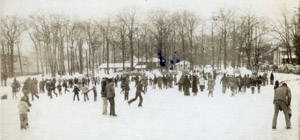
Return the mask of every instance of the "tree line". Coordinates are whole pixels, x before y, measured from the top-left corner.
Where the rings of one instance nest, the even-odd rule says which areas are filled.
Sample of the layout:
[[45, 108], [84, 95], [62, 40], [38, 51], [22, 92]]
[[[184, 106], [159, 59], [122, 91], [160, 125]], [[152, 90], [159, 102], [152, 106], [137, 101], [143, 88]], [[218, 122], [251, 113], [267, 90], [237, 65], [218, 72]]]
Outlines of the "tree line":
[[[123, 63], [123, 70], [125, 70], [125, 62], [129, 61], [131, 65], [130, 70], [134, 70], [134, 56], [139, 61], [151, 62], [153, 57], [157, 57], [157, 52], [161, 51], [162, 55], [166, 58], [166, 65], [170, 66], [170, 60], [175, 55], [182, 60], [190, 61], [191, 69], [209, 64], [218, 68], [231, 66], [236, 67], [247, 66], [250, 70], [257, 67], [262, 63], [261, 56], [268, 55], [264, 50], [269, 49], [275, 39], [282, 47], [287, 50], [288, 63], [297, 63], [300, 64], [299, 27], [299, 15], [296, 14], [291, 17], [286, 14], [282, 14], [280, 19], [276, 23], [271, 23], [253, 13], [236, 14], [232, 9], [221, 9], [209, 19], [201, 18], [194, 13], [187, 10], [172, 12], [162, 9], [158, 9], [148, 12], [146, 16], [141, 16], [136, 8], [123, 8], [114, 15], [99, 19], [75, 20], [63, 15], [56, 14], [44, 15], [34, 14], [25, 18], [14, 16], [6, 16], [1, 17], [0, 27], [1, 59], [1, 71], [8, 74], [10, 76], [14, 76], [14, 67], [13, 63], [15, 54], [19, 56], [21, 71], [22, 67], [20, 54], [22, 49], [27, 49], [21, 47], [23, 38], [29, 37], [33, 44], [37, 58], [36, 66], [39, 73], [55, 75], [74, 74], [75, 72], [84, 73], [84, 69], [90, 70], [92, 74], [95, 74], [95, 69], [103, 63], [107, 63], [107, 69], [109, 69], [109, 63]], [[296, 51], [297, 61], [295, 62], [292, 58], [294, 48]]]

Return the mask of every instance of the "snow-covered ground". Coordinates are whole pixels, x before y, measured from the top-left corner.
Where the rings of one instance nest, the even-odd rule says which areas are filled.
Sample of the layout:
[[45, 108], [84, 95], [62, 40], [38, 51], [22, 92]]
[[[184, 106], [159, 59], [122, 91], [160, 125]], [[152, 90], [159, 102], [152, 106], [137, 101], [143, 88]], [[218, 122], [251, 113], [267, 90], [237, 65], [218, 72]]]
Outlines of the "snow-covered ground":
[[[29, 122], [30, 128], [25, 131], [20, 129], [18, 110], [17, 106], [22, 93], [18, 93], [18, 99], [12, 99], [11, 91], [11, 87], [1, 87], [1, 93], [8, 93], [8, 100], [1, 100], [1, 140], [97, 140], [101, 139], [108, 140], [158, 140], [162, 139], [181, 140], [258, 140], [282, 140], [286, 139], [291, 140], [299, 140], [299, 111], [300, 102], [299, 98], [300, 90], [300, 76], [284, 74], [275, 74], [275, 79], [282, 81], [285, 80], [291, 89], [292, 95], [292, 107], [293, 115], [291, 120], [292, 124], [292, 130], [286, 130], [283, 112], [279, 112], [277, 130], [272, 130], [272, 121], [274, 109], [273, 103], [273, 97], [274, 93], [273, 86], [262, 87], [260, 94], [250, 94], [250, 90], [245, 94], [240, 93], [234, 97], [230, 97], [230, 91], [223, 95], [218, 81], [214, 93], [214, 98], [207, 98], [208, 92], [206, 91], [195, 96], [184, 97], [182, 93], [177, 90], [177, 86], [171, 89], [163, 90], [153, 89], [149, 86], [148, 91], [143, 97], [144, 99], [142, 108], [137, 108], [138, 100], [133, 103], [129, 106], [124, 100], [124, 95], [120, 93], [120, 85], [116, 90], [116, 113], [118, 117], [102, 116], [102, 101], [99, 94], [97, 102], [93, 102], [93, 93], [89, 92], [90, 101], [83, 103], [83, 96], [80, 94], [81, 102], [73, 101], [73, 93], [68, 93], [51, 100], [44, 94], [39, 94], [40, 99], [32, 102], [32, 106], [29, 115]], [[132, 83], [129, 98], [133, 98], [135, 95], [134, 83]], [[97, 87], [99, 93], [100, 86]]]

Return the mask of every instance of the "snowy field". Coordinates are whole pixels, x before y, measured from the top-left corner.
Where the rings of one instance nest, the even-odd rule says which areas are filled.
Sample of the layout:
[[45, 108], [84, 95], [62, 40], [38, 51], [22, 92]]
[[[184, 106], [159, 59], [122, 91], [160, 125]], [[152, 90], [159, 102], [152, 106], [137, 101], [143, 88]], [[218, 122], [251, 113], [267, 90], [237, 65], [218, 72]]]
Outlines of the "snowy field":
[[[30, 128], [25, 131], [20, 129], [20, 124], [17, 105], [18, 104], [22, 93], [18, 93], [18, 99], [12, 99], [11, 91], [11, 87], [1, 87], [1, 94], [8, 93], [8, 100], [1, 100], [1, 140], [97, 140], [101, 139], [106, 140], [159, 140], [163, 139], [178, 140], [286, 140], [299, 140], [299, 111], [300, 102], [299, 98], [300, 90], [300, 76], [284, 74], [275, 74], [275, 79], [280, 81], [285, 80], [291, 89], [292, 95], [292, 107], [293, 115], [291, 120], [292, 124], [292, 130], [286, 130], [283, 112], [280, 112], [278, 117], [277, 130], [272, 130], [272, 120], [274, 111], [273, 100], [274, 93], [273, 86], [262, 87], [260, 94], [250, 94], [249, 88], [245, 94], [240, 93], [231, 98], [229, 89], [226, 94], [221, 94], [221, 87], [218, 80], [214, 94], [214, 98], [207, 98], [208, 92], [198, 92], [197, 96], [184, 97], [182, 93], [177, 90], [177, 86], [171, 89], [163, 90], [153, 90], [149, 85], [147, 94], [143, 95], [144, 100], [142, 108], [137, 108], [138, 100], [133, 103], [129, 106], [124, 100], [124, 95], [120, 93], [120, 84], [116, 90], [116, 113], [118, 117], [102, 116], [102, 101], [99, 94], [97, 102], [93, 102], [93, 92], [89, 93], [90, 101], [86, 102], [83, 101], [83, 95], [80, 95], [80, 102], [73, 101], [73, 93], [68, 93], [51, 100], [44, 94], [39, 94], [40, 99], [32, 102], [32, 106], [28, 115]], [[132, 83], [129, 99], [135, 97], [135, 92], [134, 83]], [[100, 85], [96, 89], [100, 92]]]

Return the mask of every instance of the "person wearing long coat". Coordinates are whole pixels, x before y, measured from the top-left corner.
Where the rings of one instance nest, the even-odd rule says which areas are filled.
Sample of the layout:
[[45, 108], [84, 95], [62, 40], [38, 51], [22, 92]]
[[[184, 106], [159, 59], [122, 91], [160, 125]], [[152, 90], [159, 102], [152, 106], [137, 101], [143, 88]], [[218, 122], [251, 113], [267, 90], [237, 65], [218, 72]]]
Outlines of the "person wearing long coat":
[[32, 97], [32, 101], [34, 101], [34, 96], [39, 99], [39, 96], [37, 95], [38, 93], [37, 83], [35, 83], [32, 79], [30, 82], [30, 88]]
[[193, 75], [192, 79], [193, 77], [192, 84], [192, 91], [194, 96], [197, 95], [198, 89], [198, 85], [199, 83], [197, 75]]
[[109, 100], [110, 106], [110, 116], [117, 116], [115, 113], [115, 100], [114, 102], [115, 95], [115, 91], [114, 86], [113, 79], [108, 79], [108, 84], [106, 85], [107, 93], [107, 99]]
[[189, 96], [190, 94], [189, 90], [191, 86], [190, 80], [189, 79], [187, 75], [185, 75], [183, 83], [183, 87], [184, 93], [185, 96]]
[[108, 79], [104, 78], [103, 79], [101, 82], [101, 96], [103, 101], [103, 105], [102, 114], [105, 115], [107, 114], [107, 105], [108, 107], [107, 98], [107, 89], [106, 91], [107, 80]]
[[15, 77], [14, 80], [11, 86], [12, 88], [13, 98], [17, 98], [17, 96], [16, 95], [19, 90], [19, 88], [22, 86], [20, 84], [16, 79]]
[[184, 81], [184, 76], [182, 75], [179, 80], [178, 83], [178, 91], [182, 92], [183, 85]]
[[215, 82], [214, 78], [210, 75], [209, 74], [208, 83], [207, 84], [209, 93], [208, 94], [208, 98], [211, 94], [211, 97], [213, 97], [213, 93], [215, 84]]
[[272, 86], [274, 82], [274, 78], [273, 71], [270, 76], [270, 81]]

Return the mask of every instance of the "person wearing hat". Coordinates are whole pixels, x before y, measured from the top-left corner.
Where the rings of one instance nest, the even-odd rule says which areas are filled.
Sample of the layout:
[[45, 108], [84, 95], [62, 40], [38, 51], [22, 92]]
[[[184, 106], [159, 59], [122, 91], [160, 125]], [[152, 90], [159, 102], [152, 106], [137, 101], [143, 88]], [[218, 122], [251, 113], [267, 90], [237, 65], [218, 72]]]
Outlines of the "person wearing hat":
[[291, 92], [289, 88], [286, 83], [283, 83], [279, 88], [278, 86], [275, 90], [275, 93], [273, 102], [275, 110], [274, 109], [274, 113], [272, 125], [272, 129], [276, 129], [278, 113], [279, 113], [279, 110], [281, 110], [283, 111], [285, 116], [286, 126], [287, 129], [291, 129], [291, 124], [290, 120], [289, 113], [290, 112], [288, 108], [290, 107], [291, 103], [291, 101], [292, 97]]
[[20, 122], [20, 126], [21, 130], [29, 128], [28, 127], [28, 118], [29, 106], [26, 101], [28, 97], [27, 96], [23, 96], [20, 101], [18, 105], [19, 111]]
[[79, 96], [79, 92], [80, 90], [78, 86], [77, 85], [76, 83], [74, 86], [73, 93], [74, 91], [73, 101], [75, 101], [75, 96], [77, 96], [78, 101], [80, 101]]

